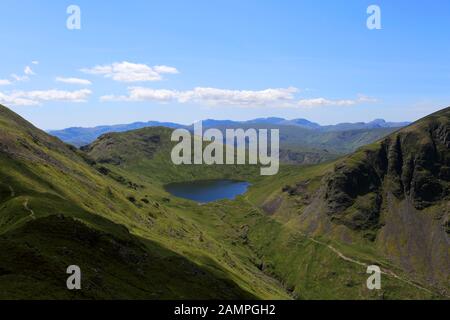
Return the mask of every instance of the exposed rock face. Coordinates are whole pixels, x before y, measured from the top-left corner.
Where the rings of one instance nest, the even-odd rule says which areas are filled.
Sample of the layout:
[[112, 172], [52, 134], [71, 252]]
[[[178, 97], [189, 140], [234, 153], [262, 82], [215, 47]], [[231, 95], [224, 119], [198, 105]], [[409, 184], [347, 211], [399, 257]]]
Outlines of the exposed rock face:
[[328, 214], [333, 221], [343, 224], [355, 230], [377, 229], [382, 226], [380, 215], [382, 208], [388, 194], [393, 194], [398, 200], [409, 199], [416, 210], [421, 210], [450, 199], [450, 108], [446, 109], [404, 129], [375, 144], [365, 148], [337, 163], [333, 173], [326, 177], [324, 182], [326, 186], [324, 197], [328, 208]]
[[[429, 116], [399, 131], [376, 143], [365, 147], [353, 154], [336, 162], [330, 173], [326, 173], [318, 187], [311, 196], [311, 204], [303, 207], [296, 223], [309, 235], [328, 237], [340, 241], [371, 246], [381, 255], [418, 281], [433, 286], [448, 296], [450, 285], [449, 279], [450, 269], [450, 239], [449, 235], [450, 205], [450, 107]], [[295, 185], [282, 189], [297, 200], [298, 196]]]

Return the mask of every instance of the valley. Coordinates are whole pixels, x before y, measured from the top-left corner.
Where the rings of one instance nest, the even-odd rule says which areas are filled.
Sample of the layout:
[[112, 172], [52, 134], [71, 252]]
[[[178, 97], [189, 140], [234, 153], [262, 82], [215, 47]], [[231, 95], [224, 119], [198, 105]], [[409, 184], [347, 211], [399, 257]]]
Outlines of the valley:
[[[0, 298], [101, 299], [449, 299], [449, 225], [450, 109], [444, 109], [401, 130], [393, 130], [366, 144], [360, 133], [343, 156], [327, 158], [300, 166], [285, 162], [275, 176], [260, 176], [258, 165], [174, 165], [170, 160], [170, 153], [175, 143], [169, 140], [173, 128], [148, 127], [130, 131], [104, 134], [79, 150], [36, 128], [5, 107], [0, 106], [0, 243], [3, 249], [0, 254]], [[232, 200], [222, 200], [202, 204], [173, 196], [165, 190], [166, 184], [215, 179], [249, 181], [248, 191]], [[81, 292], [65, 290], [65, 269], [72, 264], [79, 265], [85, 275]], [[383, 269], [382, 290], [371, 291], [366, 288], [366, 267], [373, 263]], [[285, 140], [285, 145], [298, 138], [292, 133]]]
[[[303, 119], [285, 120], [287, 119], [273, 118], [262, 118], [246, 121], [216, 120], [209, 119], [202, 121], [204, 129], [216, 128], [225, 136], [225, 130], [230, 129], [242, 129], [246, 130], [263, 129], [271, 130], [277, 128], [280, 132], [280, 162], [286, 164], [303, 164], [307, 165], [316, 164], [336, 159], [345, 154], [353, 152], [360, 147], [378, 140], [408, 124], [407, 122], [387, 122], [380, 119], [367, 123], [343, 123], [335, 125], [322, 126], [316, 123]], [[163, 127], [174, 129], [184, 129], [193, 132], [195, 125], [185, 125], [167, 122], [148, 121], [150, 122], [139, 122], [125, 125], [105, 126], [90, 128], [71, 128], [49, 131], [49, 133], [74, 146], [82, 147], [92, 143], [98, 138], [104, 134], [130, 131], [148, 128]], [[226, 143], [225, 138], [222, 139]]]

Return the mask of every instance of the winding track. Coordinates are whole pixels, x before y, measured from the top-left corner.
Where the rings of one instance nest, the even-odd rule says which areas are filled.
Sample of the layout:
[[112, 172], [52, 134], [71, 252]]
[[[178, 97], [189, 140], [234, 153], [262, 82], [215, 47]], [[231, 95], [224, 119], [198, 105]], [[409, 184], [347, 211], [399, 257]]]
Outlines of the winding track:
[[[23, 208], [24, 207], [26, 211], [30, 212], [30, 216], [34, 221], [36, 218], [35, 214], [33, 210], [29, 208], [29, 200], [27, 197], [23, 204]], [[9, 185], [9, 187], [11, 194], [11, 198], [14, 198], [16, 194], [15, 195], [15, 191], [11, 185]]]
[[[348, 262], [362, 266], [366, 268], [370, 265], [366, 263], [347, 256], [343, 253], [331, 245], [320, 241], [313, 238], [297, 230], [290, 229], [305, 238], [315, 243], [326, 247], [334, 253], [340, 258]], [[395, 273], [389, 269], [383, 268], [378, 264], [380, 267], [381, 273], [392, 277], [396, 279], [405, 283], [432, 294], [436, 293], [410, 280], [400, 276]], [[254, 209], [261, 213], [261, 209], [255, 205], [249, 200], [245, 197], [245, 199], [252, 207]], [[449, 295], [443, 294], [447, 297], [450, 297]]]
[[36, 218], [35, 214], [33, 210], [29, 208], [28, 203], [29, 203], [29, 199], [27, 198], [23, 204], [24, 208], [29, 212], [30, 212], [30, 216], [34, 221]]
[[[337, 249], [331, 245], [320, 241], [313, 238], [299, 231], [295, 230], [296, 233], [309, 240], [315, 243], [326, 247], [343, 260], [348, 262], [362, 266], [367, 268], [369, 265], [363, 262], [347, 256]], [[432, 291], [409, 280], [398, 275], [392, 271], [388, 269], [380, 267], [381, 273], [390, 276], [410, 285], [427, 292], [433, 294], [433, 291]], [[36, 219], [35, 213], [29, 206], [29, 200], [28, 198], [23, 202], [23, 207], [30, 213], [30, 217], [34, 220]], [[261, 212], [260, 208], [256, 206], [247, 199], [246, 200], [250, 205], [250, 206], [259, 212]], [[8, 186], [11, 192], [11, 197], [15, 197], [15, 192], [12, 186]], [[448, 294], [444, 296], [449, 297]]]
[[[329, 244], [324, 243], [305, 235], [305, 234], [301, 233], [301, 235], [305, 237], [309, 240], [313, 242], [327, 247], [345, 261], [360, 265], [368, 268], [369, 264], [362, 262], [346, 256], [340, 251], [334, 247]], [[380, 267], [381, 273], [395, 278], [403, 282], [428, 292], [429, 293], [433, 294], [434, 292], [411, 281], [396, 274], [392, 271], [388, 269]]]

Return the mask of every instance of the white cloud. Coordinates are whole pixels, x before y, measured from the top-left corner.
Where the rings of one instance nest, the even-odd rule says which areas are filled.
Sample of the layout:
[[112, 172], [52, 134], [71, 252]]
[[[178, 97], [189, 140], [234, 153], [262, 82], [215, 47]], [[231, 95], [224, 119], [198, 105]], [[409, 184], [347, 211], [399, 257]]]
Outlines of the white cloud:
[[43, 102], [54, 101], [77, 102], [85, 102], [92, 92], [91, 90], [85, 89], [74, 91], [66, 91], [53, 89], [51, 90], [45, 90], [23, 91], [14, 91], [10, 93], [6, 93], [0, 92], [0, 104], [18, 106], [27, 106], [38, 105]]
[[90, 68], [81, 69], [81, 71], [88, 74], [101, 75], [119, 82], [133, 82], [156, 81], [162, 80], [161, 74], [175, 74], [179, 72], [176, 68], [167, 66], [159, 66], [151, 67], [145, 64], [138, 64], [125, 61], [123, 62], [118, 62], [108, 65], [101, 65]]
[[11, 74], [11, 77], [17, 82], [21, 82], [28, 81], [29, 79], [29, 77], [25, 75], [24, 76], [20, 76], [16, 74]]
[[293, 87], [287, 88], [280, 88], [272, 89], [272, 88], [259, 91], [243, 90], [235, 90], [198, 87], [190, 91], [182, 92], [179, 96], [179, 102], [187, 102], [191, 101], [195, 102], [204, 103], [208, 105], [226, 105], [249, 106], [260, 106], [271, 105], [275, 106], [279, 104], [291, 101], [294, 99], [294, 94], [299, 90]]
[[69, 84], [84, 85], [91, 85], [92, 83], [92, 82], [86, 79], [74, 78], [56, 77], [58, 78], [54, 79], [58, 82]]
[[378, 101], [373, 98], [361, 95], [357, 97], [359, 98], [353, 99], [331, 100], [332, 99], [321, 98], [303, 99], [298, 102], [298, 106], [306, 108], [312, 108], [328, 106], [351, 106], [363, 103], [370, 103]]
[[87, 89], [83, 89], [75, 91], [68, 91], [52, 89], [52, 90], [33, 91], [23, 92], [25, 91], [20, 92], [21, 95], [27, 98], [43, 101], [64, 101], [81, 102], [85, 102], [86, 100], [92, 92], [91, 90]]
[[101, 101], [154, 101], [163, 102], [176, 101], [180, 103], [186, 103], [191, 102], [200, 103], [208, 105], [227, 105], [247, 107], [258, 106], [277, 106], [294, 101], [294, 94], [299, 90], [292, 87], [288, 88], [268, 89], [259, 91], [243, 90], [235, 90], [197, 87], [192, 90], [184, 91], [145, 88], [141, 87], [130, 87], [128, 96], [120, 96], [110, 95], [101, 97]]
[[0, 92], [0, 104], [8, 106], [28, 106], [37, 105], [40, 103], [39, 102], [17, 96], [13, 94], [10, 95]]
[[27, 75], [35, 75], [35, 74], [30, 66], [26, 66], [24, 69], [24, 74]]
[[132, 101], [136, 102], [141, 101], [151, 101], [166, 102], [177, 99], [179, 92], [172, 90], [159, 89], [155, 89], [136, 87], [130, 87], [128, 96], [119, 96], [111, 95], [103, 96], [99, 99], [104, 102], [109, 101]]
[[15, 80], [13, 81], [19, 82], [23, 82], [31, 80], [29, 76], [35, 75], [35, 74], [31, 68], [32, 67], [26, 66], [24, 69], [24, 73], [23, 75], [11, 74], [11, 77]]
[[[18, 75], [14, 73], [9, 76], [13, 79], [13, 81], [7, 80], [6, 79], [2, 80], [0, 78], [0, 85], [8, 85], [13, 83], [14, 82], [23, 82], [28, 81], [30, 80], [30, 76], [36, 75], [36, 74], [29, 65], [24, 67], [23, 75]], [[40, 62], [36, 61], [32, 61], [32, 64], [36, 65]]]
[[39, 61], [35, 60], [31, 62], [32, 64], [37, 65], [39, 64]]
[[176, 68], [168, 66], [163, 65], [153, 66], [154, 71], [160, 74], [178, 74], [179, 72]]
[[137, 102], [148, 101], [162, 102], [195, 103], [211, 106], [225, 106], [254, 107], [300, 108], [314, 108], [328, 106], [351, 106], [366, 103], [372, 103], [377, 101], [376, 99], [362, 95], [358, 95], [356, 99], [346, 99], [336, 100], [324, 98], [303, 99], [297, 101], [295, 95], [299, 90], [293, 87], [283, 88], [271, 88], [259, 91], [222, 89], [206, 87], [198, 87], [191, 90], [183, 91], [164, 89], [156, 89], [141, 87], [128, 87], [128, 95], [105, 95], [99, 99], [104, 102], [121, 101]]

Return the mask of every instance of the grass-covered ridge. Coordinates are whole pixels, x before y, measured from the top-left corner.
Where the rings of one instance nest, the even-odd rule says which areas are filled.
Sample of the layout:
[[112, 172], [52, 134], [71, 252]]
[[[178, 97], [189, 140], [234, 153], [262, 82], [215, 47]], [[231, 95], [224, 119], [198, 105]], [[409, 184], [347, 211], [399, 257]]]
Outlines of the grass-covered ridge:
[[[260, 285], [255, 289], [245, 287], [250, 278], [240, 280], [241, 276], [234, 268], [225, 268], [217, 258], [226, 252], [213, 241], [205, 241], [209, 249], [193, 246], [189, 238], [198, 238], [202, 227], [163, 205], [167, 195], [162, 189], [149, 184], [137, 187], [103, 175], [87, 156], [38, 130], [2, 106], [2, 134], [0, 138], [1, 153], [0, 160], [1, 191], [0, 208], [0, 236], [6, 248], [5, 255], [16, 258], [0, 259], [1, 298], [33, 297], [38, 298], [48, 297], [49, 292], [55, 292], [51, 297], [70, 298], [65, 288], [65, 270], [69, 264], [78, 264], [87, 273], [84, 281], [86, 289], [72, 297], [99, 298], [242, 298], [269, 296], [266, 292], [273, 284]], [[114, 251], [134, 251], [136, 246], [140, 247], [135, 260], [149, 261], [140, 268], [123, 256], [122, 263], [131, 264], [124, 270], [114, 269]], [[87, 236], [80, 239], [74, 239], [61, 230], [56, 217], [60, 217], [70, 225], [74, 218]], [[104, 272], [117, 276], [122, 273], [120, 282], [102, 281]], [[99, 250], [104, 250], [103, 260], [94, 264], [91, 258]], [[117, 245], [104, 248], [95, 246], [104, 238]], [[38, 225], [43, 227], [30, 234], [20, 230], [30, 230], [30, 225]], [[155, 278], [174, 279], [156, 284], [149, 280]], [[274, 296], [285, 297], [282, 288], [271, 290], [279, 293]], [[141, 279], [140, 288], [135, 287], [131, 279]], [[55, 234], [49, 234], [45, 228], [55, 230]], [[136, 177], [132, 175], [124, 179], [130, 180]], [[40, 268], [49, 268], [47, 273]], [[94, 274], [87, 270], [97, 270]]]
[[[316, 166], [283, 166], [279, 174], [272, 177], [261, 177], [256, 166], [174, 166], [170, 160], [170, 128], [149, 128], [123, 133], [107, 134], [80, 152], [37, 129], [4, 107], [0, 108], [0, 239], [3, 249], [0, 260], [0, 298], [137, 298], [152, 299], [175, 298], [338, 299], [441, 298], [440, 292], [415, 274], [409, 274], [382, 247], [385, 242], [376, 243], [342, 224], [329, 221], [324, 202], [317, 200], [327, 175], [332, 174], [337, 163], [329, 162]], [[251, 181], [252, 185], [248, 193], [234, 201], [223, 201], [202, 205], [173, 197], [163, 190], [164, 184], [176, 181], [212, 178], [233, 178]], [[386, 275], [382, 292], [371, 292], [365, 286], [365, 263], [378, 263], [402, 278]], [[65, 287], [66, 269], [69, 264], [78, 264], [85, 272], [82, 291], [70, 293]], [[353, 161], [365, 161], [357, 152]]]
[[406, 272], [403, 277], [449, 297], [450, 252], [448, 227], [450, 195], [450, 177], [448, 169], [450, 164], [450, 107], [418, 121], [410, 126], [397, 132], [378, 142], [362, 148], [355, 153], [322, 167], [314, 166], [306, 170], [303, 176], [290, 175], [286, 180], [286, 185], [264, 201], [264, 207], [277, 220], [314, 238], [324, 238], [335, 243], [332, 248], [342, 247], [353, 252], [351, 256], [363, 258], [367, 261], [377, 261], [398, 272]]

